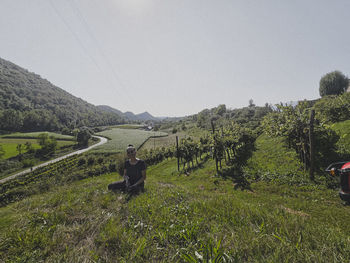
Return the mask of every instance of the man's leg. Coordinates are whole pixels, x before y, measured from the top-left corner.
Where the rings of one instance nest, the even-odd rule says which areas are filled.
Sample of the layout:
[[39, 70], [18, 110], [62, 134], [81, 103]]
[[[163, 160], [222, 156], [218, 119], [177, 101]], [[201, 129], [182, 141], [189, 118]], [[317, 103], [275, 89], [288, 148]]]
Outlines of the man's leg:
[[123, 191], [127, 190], [126, 189], [126, 183], [123, 179], [123, 181], [120, 181], [114, 182], [108, 185], [108, 189], [114, 191], [118, 190]]

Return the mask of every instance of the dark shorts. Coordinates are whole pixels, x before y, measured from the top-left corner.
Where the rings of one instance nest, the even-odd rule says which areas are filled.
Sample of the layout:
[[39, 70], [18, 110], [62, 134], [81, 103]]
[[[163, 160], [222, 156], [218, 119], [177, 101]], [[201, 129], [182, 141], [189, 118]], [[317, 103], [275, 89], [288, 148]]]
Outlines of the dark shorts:
[[[125, 180], [121, 181], [114, 182], [108, 185], [108, 189], [114, 191], [127, 191], [126, 184]], [[131, 191], [133, 193], [137, 193], [141, 191], [144, 191], [144, 182], [143, 182]]]

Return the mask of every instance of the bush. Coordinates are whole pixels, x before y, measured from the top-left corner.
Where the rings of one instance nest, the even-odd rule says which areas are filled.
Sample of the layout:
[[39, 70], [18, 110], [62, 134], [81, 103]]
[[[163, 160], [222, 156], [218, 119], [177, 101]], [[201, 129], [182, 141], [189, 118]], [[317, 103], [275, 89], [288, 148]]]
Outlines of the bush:
[[87, 162], [89, 166], [90, 165], [93, 165], [95, 161], [96, 160], [92, 157], [89, 157]]
[[31, 159], [24, 159], [22, 162], [24, 168], [31, 167], [33, 167], [35, 163], [35, 160]]
[[117, 167], [115, 163], [110, 163], [109, 166], [109, 171], [112, 172], [116, 172], [117, 171]]
[[80, 158], [78, 162], [78, 166], [82, 166], [82, 165], [86, 164], [86, 159], [84, 158]]
[[328, 73], [321, 78], [320, 83], [319, 92], [321, 97], [328, 95], [339, 95], [345, 92], [349, 85], [349, 80], [344, 74], [339, 71], [334, 71], [329, 73]]

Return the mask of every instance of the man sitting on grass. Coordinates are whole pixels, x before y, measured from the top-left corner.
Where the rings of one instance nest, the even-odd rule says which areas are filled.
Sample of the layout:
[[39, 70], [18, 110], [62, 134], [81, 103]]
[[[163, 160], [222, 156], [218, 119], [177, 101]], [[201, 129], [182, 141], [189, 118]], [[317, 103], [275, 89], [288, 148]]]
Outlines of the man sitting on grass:
[[144, 182], [146, 178], [146, 165], [144, 161], [140, 159], [136, 158], [136, 150], [133, 145], [129, 145], [126, 151], [129, 159], [125, 162], [124, 169], [124, 175], [123, 173], [124, 180], [111, 183], [108, 187], [109, 190], [117, 190], [126, 191], [132, 193], [137, 193], [144, 190]]

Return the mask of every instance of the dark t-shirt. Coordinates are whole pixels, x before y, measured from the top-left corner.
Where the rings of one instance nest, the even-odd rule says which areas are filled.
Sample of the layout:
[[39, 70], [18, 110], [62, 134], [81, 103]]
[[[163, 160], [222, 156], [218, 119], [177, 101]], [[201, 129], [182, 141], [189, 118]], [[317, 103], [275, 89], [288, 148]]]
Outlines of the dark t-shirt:
[[141, 179], [142, 175], [142, 173], [141, 172], [146, 169], [146, 165], [144, 161], [140, 159], [139, 159], [136, 164], [132, 165], [128, 159], [125, 163], [126, 174], [129, 178], [129, 182], [131, 186], [132, 185], [136, 183], [137, 181]]

